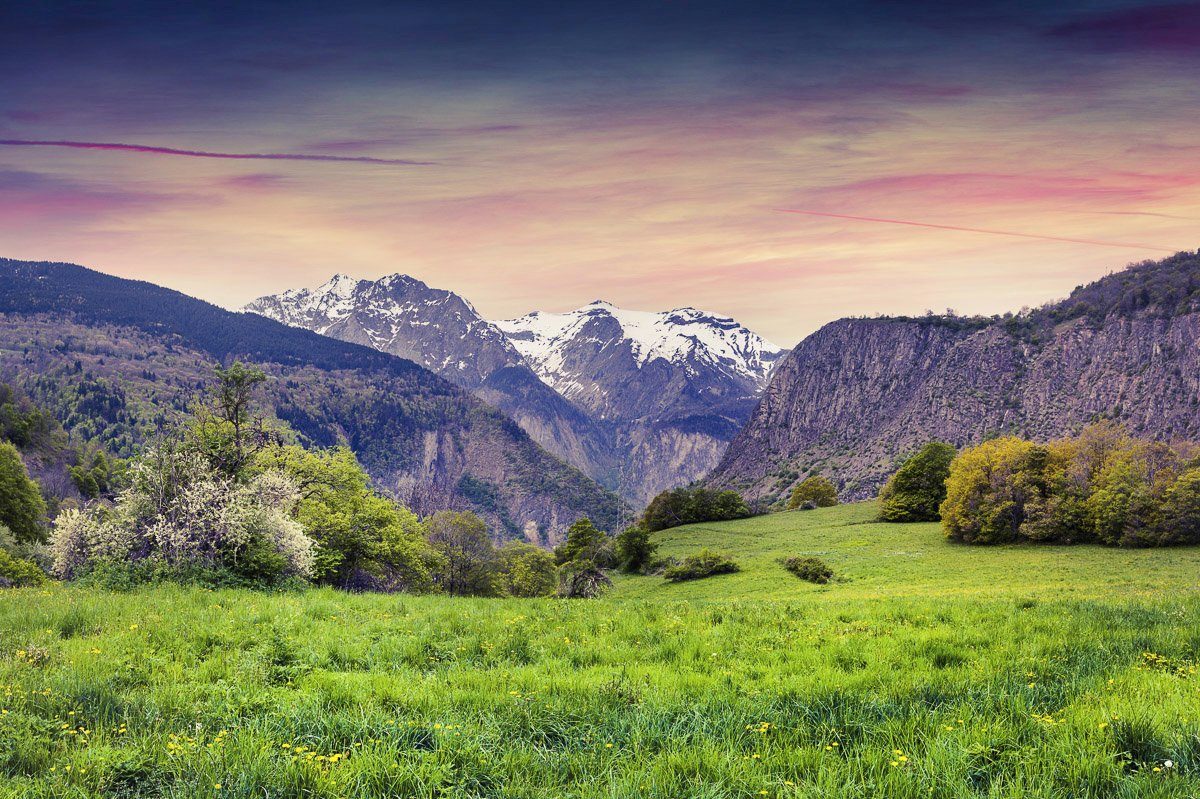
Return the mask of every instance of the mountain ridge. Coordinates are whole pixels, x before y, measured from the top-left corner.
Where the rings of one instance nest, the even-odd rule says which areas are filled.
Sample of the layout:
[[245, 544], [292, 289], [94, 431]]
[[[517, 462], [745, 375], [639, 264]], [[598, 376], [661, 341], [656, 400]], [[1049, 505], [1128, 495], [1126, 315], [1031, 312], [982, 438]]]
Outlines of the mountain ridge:
[[803, 476], [816, 471], [835, 479], [846, 499], [871, 497], [903, 456], [935, 437], [961, 447], [993, 435], [1011, 433], [1041, 439], [1062, 436], [1097, 418], [1119, 419], [1135, 433], [1156, 437], [1200, 437], [1200, 300], [1200, 255], [1186, 251], [1162, 261], [1142, 263], [1075, 289], [1067, 298], [1028, 312], [987, 318], [946, 316], [854, 318], [829, 323], [799, 343], [780, 364], [745, 428], [740, 432], [705, 483], [739, 489], [763, 503], [777, 502]]
[[0, 371], [47, 407], [66, 412], [84, 386], [99, 386], [101, 407], [115, 408], [107, 430], [127, 447], [148, 440], [211, 379], [213, 366], [237, 358], [262, 366], [272, 376], [265, 401], [270, 411], [315, 445], [350, 445], [379, 486], [424, 514], [446, 507], [475, 510], [510, 537], [524, 534], [531, 521], [538, 529], [528, 535], [544, 543], [556, 540], [578, 515], [589, 515], [611, 528], [622, 513], [619, 500], [573, 468], [538, 447], [511, 419], [426, 369], [406, 359], [283, 324], [258, 315], [234, 313], [148, 282], [124, 280], [71, 264], [0, 260]]

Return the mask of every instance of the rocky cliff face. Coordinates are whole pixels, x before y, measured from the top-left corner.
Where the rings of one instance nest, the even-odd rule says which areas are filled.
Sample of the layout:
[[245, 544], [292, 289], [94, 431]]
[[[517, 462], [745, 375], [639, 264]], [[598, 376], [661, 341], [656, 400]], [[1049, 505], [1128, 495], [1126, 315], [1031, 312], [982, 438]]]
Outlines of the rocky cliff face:
[[1200, 257], [1186, 253], [1163, 262], [1143, 265], [1076, 290], [1067, 300], [1022, 316], [1001, 318], [847, 319], [829, 324], [800, 343], [781, 364], [747, 424], [708, 480], [711, 484], [738, 488], [757, 500], [775, 501], [811, 469], [837, 481], [844, 499], [872, 497], [902, 457], [929, 440], [940, 439], [961, 447], [995, 434], [1014, 433], [1040, 439], [1064, 435], [1097, 418], [1119, 419], [1133, 432], [1163, 439], [1200, 436]]

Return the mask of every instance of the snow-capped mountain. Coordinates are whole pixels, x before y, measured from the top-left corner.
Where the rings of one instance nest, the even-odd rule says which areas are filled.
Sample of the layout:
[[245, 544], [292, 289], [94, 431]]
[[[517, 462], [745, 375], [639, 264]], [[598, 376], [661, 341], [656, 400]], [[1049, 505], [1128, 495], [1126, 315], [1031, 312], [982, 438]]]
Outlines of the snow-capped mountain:
[[433, 288], [414, 278], [397, 273], [374, 281], [356, 279], [338, 274], [316, 289], [299, 289], [257, 299], [242, 310], [413, 360], [504, 411], [542, 446], [611, 489], [617, 485], [617, 469], [609, 432], [596, 425], [589, 415], [571, 404], [536, 376], [504, 335], [478, 314], [469, 302], [451, 291]]
[[496, 369], [522, 363], [522, 357], [493, 325], [482, 319], [471, 304], [456, 293], [431, 287], [408, 275], [394, 274], [372, 282], [338, 274], [318, 288], [291, 290], [257, 299], [242, 310], [263, 315], [292, 326], [305, 328], [328, 336], [365, 345], [415, 361], [460, 385], [473, 389], [482, 384]]
[[728, 443], [745, 422], [783, 351], [733, 320], [687, 307], [660, 313], [624, 310], [600, 301], [568, 313], [535, 312], [518, 319], [489, 323], [463, 297], [398, 273], [372, 282], [338, 274], [316, 289], [292, 290], [255, 300], [243, 310], [414, 360], [505, 411], [541, 445], [636, 503], [646, 502], [660, 491], [698, 479], [715, 466]]
[[625, 310], [599, 300], [583, 308], [565, 313], [535, 312], [520, 318], [495, 323], [539, 376], [563, 396], [613, 427], [622, 466], [620, 483], [623, 493], [637, 504], [646, 502], [660, 491], [702, 478], [716, 465], [727, 446], [749, 417], [783, 350], [729, 318], [687, 308], [658, 313]]
[[565, 313], [533, 312], [521, 318], [494, 322], [542, 379], [565, 396], [597, 409], [619, 404], [619, 398], [590, 396], [595, 389], [610, 394], [602, 376], [616, 366], [631, 375], [643, 373], [659, 360], [680, 371], [689, 381], [726, 381], [745, 386], [745, 394], [757, 394], [767, 383], [772, 369], [784, 351], [733, 320], [688, 307], [662, 312], [630, 311], [599, 300], [585, 307]]

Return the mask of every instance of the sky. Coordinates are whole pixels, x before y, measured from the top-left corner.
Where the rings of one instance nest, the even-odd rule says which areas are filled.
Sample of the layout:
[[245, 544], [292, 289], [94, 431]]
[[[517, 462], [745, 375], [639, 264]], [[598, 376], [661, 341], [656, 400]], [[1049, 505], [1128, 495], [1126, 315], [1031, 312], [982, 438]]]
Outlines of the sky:
[[1200, 3], [1060, 2], [757, 2], [750, 0], [311, 2], [39, 2], [0, 4], [0, 257], [74, 262], [117, 275], [153, 281], [229, 307], [289, 288], [317, 285], [337, 271], [368, 279], [400, 271], [463, 294], [489, 319], [571, 309], [598, 299], [645, 311], [693, 306], [731, 316], [787, 347], [824, 323], [849, 314], [997, 313], [1064, 297], [1074, 286], [1136, 262], [1200, 246]]

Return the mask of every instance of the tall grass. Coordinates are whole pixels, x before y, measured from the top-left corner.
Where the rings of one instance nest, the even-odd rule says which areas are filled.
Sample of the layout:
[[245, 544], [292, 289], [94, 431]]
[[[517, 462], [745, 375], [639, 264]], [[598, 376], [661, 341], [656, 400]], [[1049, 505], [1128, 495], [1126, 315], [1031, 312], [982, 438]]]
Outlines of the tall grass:
[[[732, 587], [767, 580], [765, 549], [760, 574], [750, 571], [678, 586], [651, 577], [620, 580], [613, 598], [598, 601], [492, 600], [342, 594], [326, 590], [276, 595], [163, 587], [119, 595], [66, 586], [0, 591], [0, 797], [729, 797], [1186, 797], [1200, 794], [1199, 598], [1181, 582], [1150, 590], [1134, 575], [1137, 590], [1116, 597], [1092, 588], [1072, 596], [1010, 587], [993, 595], [895, 580], [896, 597], [846, 559], [834, 567], [851, 580], [819, 587], [796, 580], [770, 559], [786, 599], [738, 600]], [[827, 525], [859, 526], [853, 509], [825, 515]], [[840, 559], [845, 546], [825, 544], [824, 558]], [[706, 587], [712, 599], [674, 597]], [[807, 555], [802, 541], [787, 537], [788, 549]]]

